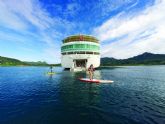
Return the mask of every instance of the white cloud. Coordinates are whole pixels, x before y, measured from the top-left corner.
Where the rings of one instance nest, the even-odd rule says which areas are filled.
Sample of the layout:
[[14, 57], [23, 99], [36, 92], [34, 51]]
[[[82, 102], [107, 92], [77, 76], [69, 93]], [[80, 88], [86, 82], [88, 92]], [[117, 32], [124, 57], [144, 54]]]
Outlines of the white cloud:
[[100, 13], [99, 13], [102, 17], [109, 16], [109, 15], [111, 12], [116, 10], [125, 5], [126, 5], [130, 4], [131, 6], [129, 8], [133, 7], [138, 1], [136, 0], [99, 0], [99, 2], [95, 3], [94, 10], [99, 9], [100, 11]]
[[[105, 22], [100, 26], [94, 29], [94, 35], [99, 36], [97, 37], [101, 40], [102, 48], [102, 56], [107, 56], [119, 58], [127, 58], [147, 51], [148, 52], [161, 53], [165, 53], [165, 23], [165, 1], [163, 0], [162, 1], [158, 0], [159, 1], [156, 1], [154, 5], [150, 6], [149, 6], [144, 10], [140, 12], [136, 13], [121, 13], [115, 17], [110, 19]], [[111, 40], [116, 38], [116, 42], [111, 42]], [[117, 38], [122, 37], [123, 36], [127, 36], [120, 39]], [[109, 44], [105, 43], [105, 42], [109, 41]]]
[[[39, 50], [39, 48], [37, 48], [37, 45], [41, 44], [40, 42], [44, 43], [42, 47], [42, 50], [46, 53], [41, 53], [46, 55], [45, 58], [48, 62], [51, 61], [56, 60], [57, 56], [52, 56], [53, 54], [56, 55], [60, 56], [60, 55], [59, 51], [51, 49], [55, 49], [60, 46], [59, 41], [57, 39], [66, 33], [64, 31], [62, 32], [61, 30], [68, 30], [72, 31], [70, 29], [75, 26], [74, 24], [66, 20], [57, 17], [55, 18], [53, 17], [43, 8], [38, 0], [8, 0], [1, 0], [0, 3], [0, 9], [1, 7], [0, 14], [0, 36], [2, 36], [0, 39], [1, 42], [10, 42], [8, 41], [20, 42], [15, 44], [21, 44], [16, 46], [21, 48], [23, 47], [32, 46], [32, 44], [35, 48], [34, 44], [36, 44], [36, 51], [36, 55], [38, 55], [37, 53]], [[74, 8], [70, 4], [70, 8], [68, 5], [68, 9], [70, 9], [70, 11]], [[34, 58], [35, 54], [31, 55], [34, 56], [31, 58]], [[36, 56], [36, 59], [40, 57]], [[6, 43], [7, 45], [10, 43]], [[12, 56], [10, 57], [14, 57], [16, 56]]]
[[38, 2], [35, 0], [20, 0], [22, 1], [14, 0], [4, 0], [6, 1], [2, 3], [5, 4], [8, 11], [9, 12], [13, 15], [17, 16], [20, 20], [22, 22], [26, 22], [31, 24], [35, 26], [37, 27], [35, 28], [43, 29], [48, 28], [53, 22], [52, 18], [49, 17], [48, 13], [46, 13], [42, 7], [41, 9], [39, 2]]
[[4, 1], [0, 1], [0, 9], [1, 7], [0, 16], [0, 25], [3, 26], [14, 29], [19, 30], [24, 30], [26, 28], [26, 24], [23, 22], [22, 22], [20, 18], [12, 12], [11, 12], [9, 7], [8, 9], [8, 7]]
[[[36, 47], [33, 52], [32, 58], [35, 58], [35, 52], [42, 51], [41, 59], [44, 55], [44, 59], [49, 62], [58, 61], [60, 60], [60, 48], [61, 38], [79, 31], [81, 31], [84, 27], [85, 33], [87, 32], [85, 26], [86, 26], [84, 22], [71, 22], [65, 19], [58, 17], [52, 17], [40, 4], [39, 0], [0, 0], [0, 34], [1, 38], [0, 39], [1, 42], [8, 41], [12, 41], [19, 42], [21, 45], [17, 47], [25, 48], [27, 52], [26, 46], [31, 49], [34, 49], [30, 47], [32, 46]], [[164, 32], [165, 24], [164, 22], [165, 18], [165, 7], [165, 1], [157, 1], [154, 6], [150, 6], [145, 10], [139, 13], [121, 13], [114, 17], [108, 20], [100, 26], [94, 29], [94, 35], [101, 39], [102, 49], [102, 56], [110, 56], [120, 58], [126, 58], [146, 51], [150, 52], [161, 53], [165, 53], [165, 35], [164, 37], [165, 31]], [[95, 9], [100, 7], [104, 9], [100, 11], [102, 16], [106, 16], [111, 11], [125, 4], [124, 0], [117, 0], [117, 7], [107, 0], [104, 2], [99, 4]], [[70, 17], [76, 15], [83, 6], [76, 1], [66, 5], [64, 13], [65, 14]], [[58, 5], [57, 11], [61, 11], [63, 9]], [[133, 7], [138, 3], [138, 0], [130, 6]], [[42, 48], [40, 48], [41, 46], [37, 49], [37, 45], [43, 44]], [[126, 3], [130, 3], [133, 0], [127, 0]], [[37, 59], [39, 54], [36, 53]], [[107, 44], [108, 41], [112, 43]], [[112, 42], [113, 39], [117, 39]], [[90, 24], [93, 22], [89, 22]], [[36, 44], [36, 46], [33, 45]]]

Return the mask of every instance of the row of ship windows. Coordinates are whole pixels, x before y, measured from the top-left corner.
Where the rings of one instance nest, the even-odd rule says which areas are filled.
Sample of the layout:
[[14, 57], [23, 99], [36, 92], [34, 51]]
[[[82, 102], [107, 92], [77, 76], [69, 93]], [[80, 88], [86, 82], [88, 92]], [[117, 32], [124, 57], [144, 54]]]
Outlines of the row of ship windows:
[[64, 50], [69, 49], [92, 49], [99, 50], [99, 46], [95, 45], [85, 44], [74, 44], [72, 45], [61, 46], [63, 47], [60, 49]]
[[60, 53], [63, 55], [76, 54], [90, 54], [99, 55], [101, 53], [95, 52], [90, 52], [81, 51], [77, 52], [68, 52]]

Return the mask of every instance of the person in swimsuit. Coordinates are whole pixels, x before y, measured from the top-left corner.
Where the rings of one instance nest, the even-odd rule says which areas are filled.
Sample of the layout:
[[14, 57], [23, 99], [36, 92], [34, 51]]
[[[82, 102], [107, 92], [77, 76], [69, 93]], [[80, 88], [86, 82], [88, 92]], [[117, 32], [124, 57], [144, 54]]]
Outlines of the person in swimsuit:
[[93, 66], [93, 65], [92, 63], [88, 69], [89, 74], [90, 78], [91, 81], [93, 79], [93, 75], [95, 70]]

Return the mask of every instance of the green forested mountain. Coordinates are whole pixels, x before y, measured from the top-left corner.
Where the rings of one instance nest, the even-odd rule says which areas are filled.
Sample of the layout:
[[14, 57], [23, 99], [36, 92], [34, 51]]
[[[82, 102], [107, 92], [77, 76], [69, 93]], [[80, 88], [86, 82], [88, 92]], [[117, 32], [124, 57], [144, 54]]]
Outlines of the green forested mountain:
[[39, 62], [23, 62], [27, 64], [27, 65], [34, 66], [47, 66], [48, 64], [47, 63], [43, 61], [44, 62], [40, 61], [37, 61]]
[[11, 58], [5, 57], [0, 56], [0, 65], [25, 65], [27, 64], [19, 60]]
[[23, 65], [27, 66], [25, 65], [30, 66], [44, 66], [49, 65], [45, 62], [40, 62], [42, 61], [35, 62], [31, 62], [21, 61], [16, 59], [5, 57], [0, 56], [0, 65], [3, 66], [12, 66], [19, 65]]
[[146, 52], [140, 55], [136, 56], [126, 59], [119, 59], [111, 58], [105, 57], [107, 58], [101, 58], [101, 66], [108, 66], [123, 65], [165, 65], [165, 54], [155, 54]]

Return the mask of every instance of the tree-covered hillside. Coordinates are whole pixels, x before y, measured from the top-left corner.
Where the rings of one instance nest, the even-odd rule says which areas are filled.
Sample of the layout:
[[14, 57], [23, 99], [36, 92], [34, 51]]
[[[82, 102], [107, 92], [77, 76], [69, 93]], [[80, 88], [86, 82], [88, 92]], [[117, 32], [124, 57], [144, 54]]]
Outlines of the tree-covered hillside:
[[165, 55], [163, 54], [157, 54], [147, 53], [147, 52], [140, 55], [130, 58], [126, 59], [117, 59], [111, 58], [105, 57], [107, 58], [101, 58], [101, 66], [108, 66], [123, 65], [165, 65]]
[[5, 57], [0, 56], [0, 65], [3, 66], [14, 66], [19, 65], [32, 66], [46, 66], [49, 65], [45, 62], [37, 61], [39, 62], [31, 62], [21, 61], [16, 59]]
[[5, 57], [0, 56], [0, 65], [25, 65], [27, 64], [19, 60], [11, 58]]

